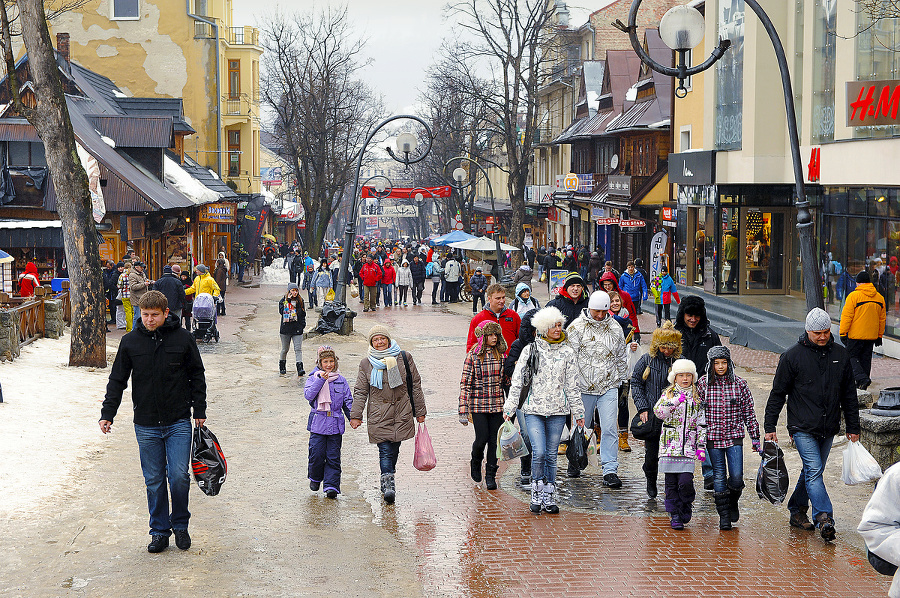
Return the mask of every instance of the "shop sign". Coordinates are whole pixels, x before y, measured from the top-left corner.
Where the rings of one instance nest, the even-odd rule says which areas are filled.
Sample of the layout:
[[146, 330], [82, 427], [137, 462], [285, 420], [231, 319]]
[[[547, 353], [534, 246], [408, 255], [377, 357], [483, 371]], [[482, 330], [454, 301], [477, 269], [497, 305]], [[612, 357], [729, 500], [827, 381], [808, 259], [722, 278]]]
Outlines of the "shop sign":
[[379, 228], [379, 221], [378, 216], [368, 216], [364, 218], [366, 223], [366, 230], [371, 231], [375, 230]]
[[558, 222], [559, 218], [558, 209], [554, 206], [548, 207], [548, 212], [547, 219], [554, 222]]
[[275, 166], [273, 167], [261, 167], [261, 181], [264, 185], [273, 186], [279, 186], [283, 183], [282, 172], [282, 166]]
[[900, 109], [900, 80], [883, 80], [881, 81], [852, 81], [846, 83], [847, 108], [846, 113], [848, 126], [898, 125], [898, 109]]
[[675, 220], [676, 218], [674, 209], [670, 207], [663, 207], [661, 210], [661, 216], [663, 220], [670, 221]]
[[570, 173], [565, 175], [563, 183], [564, 183], [564, 189], [567, 191], [574, 192], [578, 190], [579, 182], [578, 175], [574, 173]]
[[811, 149], [810, 161], [808, 165], [808, 180], [811, 182], [816, 182], [820, 180], [820, 148], [816, 147]]
[[670, 183], [676, 183], [680, 185], [713, 185], [715, 176], [715, 151], [690, 151], [678, 153], [668, 155], [668, 179]]
[[297, 222], [297, 229], [302, 230], [306, 228], [306, 219], [302, 219]]
[[397, 218], [414, 218], [418, 217], [418, 211], [417, 206], [405, 204], [400, 204], [396, 205], [381, 205], [381, 216], [389, 216]]
[[609, 195], [614, 196], [627, 197], [631, 196], [631, 176], [615, 175], [610, 175], [608, 178], [608, 183]]
[[212, 203], [201, 206], [198, 216], [198, 222], [228, 224], [236, 224], [236, 206], [232, 203]]
[[607, 217], [603, 218], [597, 218], [597, 224], [602, 226], [605, 225], [619, 225], [619, 218], [611, 217]]
[[133, 217], [127, 217], [127, 233], [129, 241], [144, 239], [146, 236], [146, 219], [142, 216], [137, 216]]
[[575, 207], [571, 208], [571, 214], [572, 220], [580, 220], [581, 218], [581, 210], [578, 208], [573, 208]]
[[606, 216], [605, 209], [600, 207], [591, 207], [591, 218], [595, 220], [600, 218], [604, 218]]
[[619, 226], [621, 227], [642, 228], [646, 226], [646, 222], [644, 220], [636, 219], [627, 219], [625, 220], [619, 220]]

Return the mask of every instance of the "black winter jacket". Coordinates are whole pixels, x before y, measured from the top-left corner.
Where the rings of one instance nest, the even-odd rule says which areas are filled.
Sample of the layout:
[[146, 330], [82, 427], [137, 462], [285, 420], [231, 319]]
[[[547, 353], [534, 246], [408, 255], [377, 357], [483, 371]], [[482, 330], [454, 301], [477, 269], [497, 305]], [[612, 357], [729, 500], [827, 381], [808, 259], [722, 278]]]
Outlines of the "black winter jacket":
[[[675, 329], [682, 333], [682, 357], [691, 360], [697, 368], [698, 378], [708, 373], [708, 352], [711, 347], [722, 345], [721, 341], [717, 333], [712, 330], [706, 312], [705, 303], [702, 298], [694, 295], [689, 295], [684, 297], [679, 306], [674, 325]], [[701, 318], [696, 327], [692, 329], [685, 322], [686, 310], [694, 314], [700, 313]]]
[[545, 307], [555, 307], [561, 311], [565, 318], [563, 328], [567, 328], [571, 323], [580, 314], [582, 310], [588, 307], [588, 301], [587, 293], [583, 292], [578, 302], [574, 302], [571, 298], [560, 294], [545, 305]]
[[426, 268], [425, 264], [420, 261], [417, 263], [414, 262], [410, 264], [410, 269], [414, 284], [424, 283], [426, 278]]
[[185, 297], [184, 286], [180, 278], [172, 274], [166, 273], [155, 282], [154, 289], [163, 293], [166, 297], [168, 301], [168, 306], [170, 310], [180, 310], [184, 308]]
[[827, 346], [821, 347], [809, 341], [807, 334], [803, 333], [796, 344], [781, 355], [765, 410], [764, 429], [766, 433], [775, 432], [778, 418], [787, 399], [787, 428], [789, 433], [806, 432], [819, 437], [833, 436], [839, 432], [841, 409], [844, 415], [847, 434], [860, 434], [860, 421], [856, 388], [847, 350], [830, 338]]
[[[306, 324], [305, 319], [305, 305], [303, 300], [299, 295], [292, 300], [295, 306], [297, 316], [297, 320], [286, 322], [282, 319], [279, 333], [287, 335], [302, 335]], [[289, 300], [283, 296], [279, 302], [279, 313], [283, 316], [285, 309], [285, 303]]]
[[533, 317], [538, 310], [532, 310], [522, 316], [518, 336], [511, 344], [503, 366], [504, 374], [504, 378], [507, 389], [517, 362], [524, 347], [533, 342], [535, 338], [535, 329], [531, 322]]
[[181, 328], [179, 319], [171, 313], [159, 328], [152, 332], [148, 331], [141, 320], [134, 329], [122, 338], [110, 375], [105, 398], [101, 410], [101, 419], [113, 422], [130, 376], [132, 381], [132, 398], [134, 406], [134, 423], [143, 426], [157, 426], [168, 425], [185, 418], [190, 418], [192, 409], [194, 419], [206, 419], [206, 384], [203, 363], [195, 341], [190, 332]]

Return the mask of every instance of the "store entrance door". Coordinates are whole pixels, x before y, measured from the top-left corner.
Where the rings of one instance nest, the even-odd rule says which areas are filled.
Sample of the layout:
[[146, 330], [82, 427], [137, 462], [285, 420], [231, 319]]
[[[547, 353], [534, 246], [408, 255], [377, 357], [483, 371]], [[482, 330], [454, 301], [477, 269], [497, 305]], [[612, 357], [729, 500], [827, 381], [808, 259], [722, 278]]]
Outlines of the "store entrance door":
[[740, 246], [740, 268], [741, 293], [752, 294], [785, 294], [789, 282], [785, 267], [785, 257], [791, 255], [791, 239], [787, 233], [790, 220], [790, 208], [741, 208], [740, 237], [743, 242]]
[[707, 241], [706, 236], [706, 208], [689, 206], [687, 210], [687, 229], [689, 236], [686, 245], [687, 283], [691, 286], [704, 287], [704, 269], [706, 258], [705, 246]]
[[204, 249], [205, 251], [204, 259], [211, 272], [214, 271], [219, 252], [224, 252], [227, 259], [230, 259], [230, 237], [230, 233], [210, 232], [208, 235], [208, 241]]

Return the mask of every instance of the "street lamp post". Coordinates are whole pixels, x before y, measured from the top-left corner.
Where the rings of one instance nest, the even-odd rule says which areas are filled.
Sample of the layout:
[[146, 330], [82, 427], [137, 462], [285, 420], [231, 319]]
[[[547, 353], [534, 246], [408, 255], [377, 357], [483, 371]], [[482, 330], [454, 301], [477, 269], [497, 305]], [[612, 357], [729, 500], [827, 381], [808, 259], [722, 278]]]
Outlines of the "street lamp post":
[[[490, 197], [493, 223], [493, 232], [494, 236], [497, 261], [497, 281], [500, 281], [504, 273], [499, 231], [499, 221], [497, 217], [495, 206], [495, 199], [490, 178], [483, 166], [473, 159], [463, 156], [457, 156], [447, 161], [444, 166], [444, 170], [445, 176], [448, 166], [455, 161], [462, 161], [473, 165], [478, 168], [484, 177], [487, 184]], [[458, 167], [452, 173], [451, 185], [462, 195], [462, 189], [469, 185], [474, 185], [476, 181], [474, 178], [467, 184], [463, 183], [469, 175], [464, 168]]]
[[389, 147], [385, 148], [391, 158], [408, 166], [425, 158], [431, 149], [433, 140], [433, 134], [425, 121], [415, 115], [395, 115], [384, 120], [371, 129], [359, 151], [354, 181], [351, 210], [346, 228], [344, 244], [335, 295], [337, 301], [346, 305], [346, 290], [350, 278], [349, 263], [356, 231], [360, 182], [360, 175], [364, 153], [377, 132], [387, 124], [396, 120], [407, 119], [416, 121], [426, 129], [428, 145], [418, 157], [409, 157], [416, 150], [417, 142], [416, 136], [409, 133], [401, 133], [396, 140], [397, 154]]
[[438, 197], [429, 189], [421, 187], [417, 187], [410, 190], [410, 199], [414, 200], [415, 204], [419, 211], [419, 225], [418, 227], [420, 235], [420, 240], [424, 239], [427, 235], [424, 235], [425, 229], [424, 223], [425, 221], [424, 215], [422, 211], [424, 207], [424, 196], [421, 192], [423, 191], [427, 193], [431, 196], [432, 200]]
[[[783, 46], [773, 24], [757, 0], [744, 0], [761, 21], [773, 45], [781, 76], [795, 184], [798, 236], [799, 234], [804, 288], [808, 311], [815, 307], [824, 308], [824, 304], [816, 251], [814, 226], [806, 194], [799, 145], [799, 139], [789, 71]], [[678, 64], [674, 68], [661, 65], [653, 60], [644, 50], [637, 35], [637, 13], [642, 0], [633, 0], [628, 17], [628, 26], [617, 20], [613, 25], [628, 34], [633, 48], [643, 62], [656, 71], [679, 80], [675, 95], [680, 98], [685, 97], [687, 91], [684, 85], [685, 79], [709, 68], [722, 57], [731, 44], [729, 39], [722, 39], [707, 60], [698, 66], [690, 67], [686, 65], [686, 54], [703, 40], [704, 18], [694, 7], [676, 6], [666, 12], [659, 25], [659, 33], [664, 43], [678, 54]]]

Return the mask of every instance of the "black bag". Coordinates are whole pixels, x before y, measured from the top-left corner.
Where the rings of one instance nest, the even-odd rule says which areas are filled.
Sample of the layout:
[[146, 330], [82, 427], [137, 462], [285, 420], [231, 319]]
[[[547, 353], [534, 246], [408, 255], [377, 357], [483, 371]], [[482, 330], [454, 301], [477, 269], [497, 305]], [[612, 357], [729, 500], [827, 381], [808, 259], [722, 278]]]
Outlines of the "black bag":
[[769, 501], [773, 504], [781, 504], [786, 498], [789, 485], [789, 480], [783, 452], [774, 441], [765, 441], [763, 445], [763, 454], [757, 477], [756, 488], [759, 497]]
[[581, 426], [577, 426], [574, 430], [567, 444], [566, 452], [566, 456], [570, 464], [577, 466], [579, 470], [585, 469], [588, 464], [587, 448], [589, 442], [585, 434], [585, 429]]
[[195, 480], [202, 491], [209, 496], [216, 496], [225, 480], [227, 472], [227, 465], [226, 460], [215, 435], [206, 426], [199, 426], [194, 428], [192, 437], [191, 464]]
[[322, 308], [321, 316], [314, 330], [322, 334], [333, 333], [340, 333], [347, 311], [347, 307], [343, 304], [332, 301], [325, 301]]
[[518, 402], [518, 409], [521, 409], [528, 397], [533, 381], [533, 377], [536, 372], [538, 363], [538, 358], [536, 346], [532, 343], [530, 353], [523, 372], [523, 382]]
[[646, 423], [641, 420], [640, 413], [636, 414], [631, 421], [630, 428], [632, 434], [635, 439], [645, 441], [661, 433], [662, 423], [655, 415], [652, 411], [648, 411], [648, 419]]
[[879, 573], [883, 575], [892, 576], [897, 572], [898, 566], [878, 556], [867, 549], [867, 556], [868, 560], [874, 569]]

